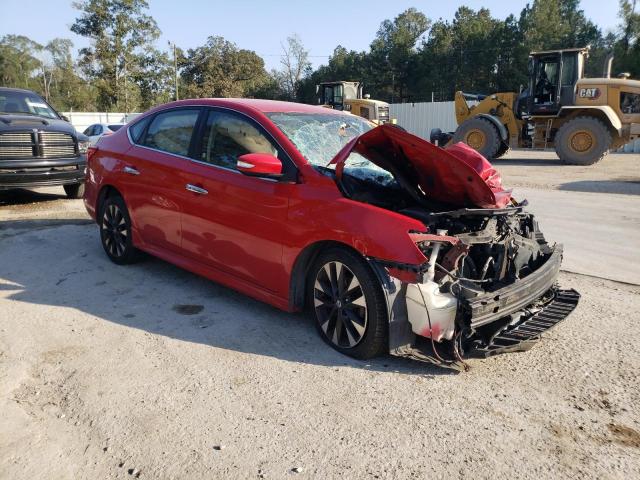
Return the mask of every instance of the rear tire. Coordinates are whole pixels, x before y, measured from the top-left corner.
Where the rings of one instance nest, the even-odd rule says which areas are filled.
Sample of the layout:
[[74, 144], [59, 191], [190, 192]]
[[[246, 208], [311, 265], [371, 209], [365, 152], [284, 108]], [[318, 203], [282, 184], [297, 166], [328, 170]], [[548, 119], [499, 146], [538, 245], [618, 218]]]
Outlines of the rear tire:
[[465, 121], [459, 126], [454, 134], [453, 139], [453, 143], [463, 142], [476, 150], [487, 159], [495, 158], [500, 148], [502, 142], [498, 130], [489, 120], [479, 117], [475, 117]]
[[101, 206], [99, 221], [101, 241], [104, 250], [111, 261], [119, 265], [135, 263], [139, 258], [139, 251], [133, 246], [132, 239], [132, 235], [131, 220], [125, 203], [122, 197], [115, 195], [106, 198]]
[[612, 144], [612, 139], [611, 134], [605, 124], [597, 118], [581, 116], [568, 121], [560, 127], [555, 137], [555, 149], [560, 160], [567, 164], [578, 165], [591, 165], [597, 163], [608, 154]]
[[85, 184], [83, 183], [78, 184], [64, 185], [63, 188], [65, 192], [67, 197], [71, 199], [78, 199], [83, 197], [85, 189]]
[[388, 352], [388, 318], [385, 299], [380, 282], [364, 258], [352, 251], [341, 248], [332, 248], [320, 254], [310, 269], [307, 285], [307, 293], [310, 305], [316, 320], [316, 327], [323, 340], [339, 352], [360, 359], [368, 359]]

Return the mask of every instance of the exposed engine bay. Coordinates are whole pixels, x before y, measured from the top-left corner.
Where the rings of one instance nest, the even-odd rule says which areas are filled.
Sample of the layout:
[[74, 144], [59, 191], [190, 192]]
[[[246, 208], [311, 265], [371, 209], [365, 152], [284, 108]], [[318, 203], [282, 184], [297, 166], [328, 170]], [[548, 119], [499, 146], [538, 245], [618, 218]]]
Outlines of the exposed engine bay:
[[[426, 213], [416, 209], [404, 209], [399, 212], [423, 221], [430, 231], [443, 232], [460, 240], [454, 245], [446, 244], [440, 249], [435, 280], [446, 282], [450, 291], [466, 298], [475, 296], [479, 293], [494, 291], [525, 277], [539, 268], [551, 254], [553, 250], [546, 242], [532, 214], [523, 212], [522, 206], [499, 209], [469, 209], [438, 213]], [[429, 241], [416, 243], [428, 259], [431, 255], [433, 250]]]
[[[561, 290], [555, 285], [562, 258], [562, 246], [548, 244], [533, 215], [525, 211], [526, 202], [518, 203], [502, 187], [500, 177], [487, 160], [465, 146], [455, 146], [450, 153], [404, 132], [395, 132], [392, 126], [380, 134], [380, 127], [364, 135], [338, 160], [335, 175], [336, 183], [347, 198], [381, 207], [419, 220], [425, 227], [423, 231], [407, 232], [427, 260], [423, 265], [401, 265], [387, 259], [370, 259], [387, 275], [383, 280], [389, 299], [391, 351], [400, 354], [419, 345], [421, 337], [431, 343], [430, 355], [440, 361], [462, 361], [463, 357], [474, 355], [487, 356], [502, 352], [528, 349], [547, 330], [566, 317], [576, 307], [579, 296], [574, 290]], [[406, 303], [406, 310], [397, 307]], [[446, 189], [440, 185], [449, 182]]]

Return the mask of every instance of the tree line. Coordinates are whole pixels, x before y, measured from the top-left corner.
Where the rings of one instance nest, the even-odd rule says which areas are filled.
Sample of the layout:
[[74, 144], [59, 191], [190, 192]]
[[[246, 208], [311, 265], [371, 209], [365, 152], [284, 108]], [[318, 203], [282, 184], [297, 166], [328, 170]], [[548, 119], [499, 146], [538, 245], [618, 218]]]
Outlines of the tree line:
[[459, 8], [451, 20], [433, 20], [413, 7], [382, 22], [367, 51], [354, 51], [338, 45], [325, 63], [313, 71], [308, 52], [297, 35], [289, 36], [282, 44], [281, 67], [267, 71], [263, 58], [254, 51], [245, 49], [219, 36], [211, 35], [204, 45], [186, 50], [172, 44], [165, 51], [156, 45], [162, 31], [150, 14], [147, 0], [85, 0], [75, 4], [79, 14], [70, 30], [90, 40], [90, 46], [75, 52], [71, 39], [56, 38], [43, 45], [24, 36], [10, 34], [0, 38], [0, 86], [34, 89], [61, 111], [141, 111], [176, 98], [219, 97], [248, 97], [278, 99], [315, 103], [317, 84], [323, 81], [342, 80], [361, 81], [370, 97], [391, 102], [406, 102], [451, 100], [457, 89], [480, 93], [518, 90], [527, 83], [527, 64], [529, 51], [592, 46], [586, 69], [587, 77], [601, 76], [606, 54], [614, 52], [614, 72], [629, 72], [635, 78], [640, 77], [640, 19], [635, 0], [619, 0], [619, 24], [616, 30], [605, 33], [580, 10], [580, 0], [533, 0], [519, 14], [500, 19], [493, 17], [488, 9]]

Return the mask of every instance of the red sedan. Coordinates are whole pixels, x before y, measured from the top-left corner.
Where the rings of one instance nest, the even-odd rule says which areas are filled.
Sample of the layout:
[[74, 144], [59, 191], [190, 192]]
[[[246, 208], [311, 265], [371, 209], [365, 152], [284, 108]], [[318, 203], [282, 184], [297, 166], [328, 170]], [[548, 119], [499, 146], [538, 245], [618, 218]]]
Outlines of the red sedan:
[[311, 309], [322, 337], [337, 350], [361, 359], [385, 352], [404, 353], [428, 347], [441, 359], [522, 349], [573, 310], [579, 296], [572, 290], [559, 290], [555, 285], [561, 259], [561, 246], [550, 246], [537, 228], [537, 222], [501, 188], [499, 175], [484, 158], [460, 145], [444, 150], [391, 125], [376, 127], [358, 116], [325, 108], [284, 102], [240, 99], [204, 99], [175, 102], [153, 109], [98, 143], [89, 153], [85, 199], [86, 208], [99, 225], [102, 244], [108, 257], [117, 264], [133, 263], [141, 250], [287, 311]]

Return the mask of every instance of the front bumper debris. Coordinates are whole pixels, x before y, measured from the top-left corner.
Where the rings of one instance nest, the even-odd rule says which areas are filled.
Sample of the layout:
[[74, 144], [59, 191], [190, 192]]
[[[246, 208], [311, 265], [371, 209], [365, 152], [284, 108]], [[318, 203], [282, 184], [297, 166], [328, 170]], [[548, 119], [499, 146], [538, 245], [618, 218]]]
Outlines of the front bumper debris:
[[518, 311], [537, 300], [555, 284], [560, 269], [562, 258], [562, 245], [556, 245], [550, 258], [537, 270], [526, 277], [506, 287], [492, 292], [488, 292], [467, 300], [467, 305], [470, 315], [471, 327], [476, 328], [494, 321]]
[[528, 350], [540, 339], [541, 335], [555, 326], [573, 312], [577, 305], [580, 297], [579, 293], [571, 288], [566, 290], [557, 290], [552, 300], [538, 311], [513, 325], [508, 325], [493, 334], [488, 343], [474, 347], [466, 354], [470, 357], [487, 357], [502, 353]]

